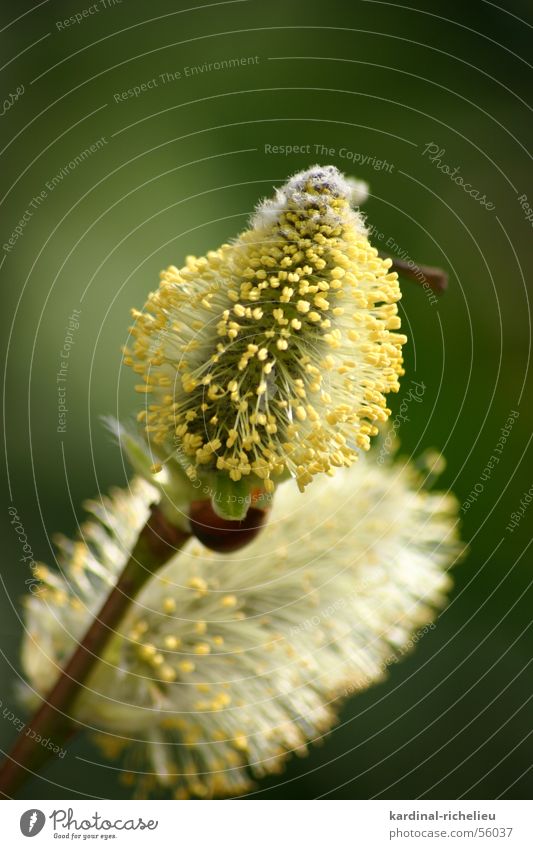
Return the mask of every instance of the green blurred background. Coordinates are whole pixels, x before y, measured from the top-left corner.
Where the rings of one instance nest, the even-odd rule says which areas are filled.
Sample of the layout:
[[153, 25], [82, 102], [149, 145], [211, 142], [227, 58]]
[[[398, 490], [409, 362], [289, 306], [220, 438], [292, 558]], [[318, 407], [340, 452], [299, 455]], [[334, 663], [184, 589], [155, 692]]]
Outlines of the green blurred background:
[[[53, 563], [50, 533], [75, 531], [84, 498], [126, 480], [127, 470], [100, 421], [106, 413], [127, 417], [138, 409], [133, 376], [121, 366], [120, 348], [127, 338], [130, 306], [141, 306], [163, 267], [212, 248], [242, 229], [254, 204], [294, 171], [318, 162], [331, 163], [372, 185], [366, 210], [382, 249], [391, 238], [409, 258], [449, 269], [450, 289], [436, 306], [413, 283], [403, 282], [402, 316], [408, 336], [407, 377], [426, 383], [423, 403], [413, 405], [400, 434], [404, 454], [435, 446], [447, 456], [442, 483], [464, 501], [479, 482], [511, 410], [519, 412], [499, 463], [463, 519], [463, 534], [472, 550], [458, 570], [452, 602], [412, 656], [391, 669], [388, 680], [346, 704], [340, 726], [306, 759], [294, 759], [285, 774], [261, 783], [256, 797], [521, 798], [531, 795], [531, 600], [530, 510], [512, 533], [506, 527], [531, 483], [531, 397], [528, 384], [530, 317], [526, 277], [530, 270], [531, 225], [520, 203], [533, 202], [528, 145], [532, 134], [529, 117], [531, 25], [527, 5], [513, 0], [500, 10], [494, 3], [435, 0], [423, 12], [384, 2], [227, 2], [195, 5], [159, 0], [98, 3], [98, 10], [68, 27], [56, 24], [89, 7], [87, 2], [1, 3], [2, 97], [25, 89], [1, 117], [2, 246], [28, 209], [32, 213], [11, 250], [1, 249], [3, 348], [7, 363], [5, 403], [8, 486], [4, 487], [3, 583], [0, 589], [1, 700], [19, 713], [14, 693], [21, 633], [20, 600], [28, 574], [7, 511], [15, 504], [36, 558]], [[67, 756], [25, 786], [25, 798], [123, 797], [117, 771], [104, 763], [88, 739], [73, 741]], [[66, 432], [58, 434], [57, 381], [66, 324], [73, 309], [82, 310], [68, 366]], [[496, 208], [488, 209], [466, 193], [423, 154], [430, 142], [445, 150], [440, 156]], [[184, 68], [248, 56], [243, 66], [186, 75]], [[101, 137], [100, 148], [71, 170], [67, 163]], [[268, 145], [310, 145], [304, 153], [269, 153]], [[4, 749], [14, 737], [13, 726], [1, 719], [0, 744]], [[134, 97], [117, 96], [154, 78], [157, 83]], [[64, 168], [68, 172], [51, 191], [46, 185]], [[31, 207], [32, 198], [44, 191], [41, 204]], [[343, 148], [356, 154], [354, 163], [342, 155]]]

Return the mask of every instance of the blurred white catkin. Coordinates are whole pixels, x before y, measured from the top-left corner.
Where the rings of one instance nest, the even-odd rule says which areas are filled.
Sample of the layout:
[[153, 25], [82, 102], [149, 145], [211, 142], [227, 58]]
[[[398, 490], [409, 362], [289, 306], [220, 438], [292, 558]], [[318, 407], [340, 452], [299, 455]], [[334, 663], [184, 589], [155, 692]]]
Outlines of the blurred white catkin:
[[[422, 489], [420, 476], [410, 464], [376, 465], [371, 456], [312, 487], [303, 499], [293, 481], [279, 487], [267, 526], [249, 546], [231, 555], [213, 553], [193, 540], [149, 582], [129, 610], [74, 706], [75, 719], [95, 731], [103, 751], [112, 758], [122, 753], [125, 775], [140, 798], [168, 787], [176, 797], [238, 795], [253, 788], [253, 778], [279, 771], [290, 752], [305, 753], [307, 742], [319, 739], [334, 724], [339, 695], [364, 688], [383, 677], [387, 665], [410, 644], [411, 634], [433, 620], [451, 585], [448, 570], [460, 553], [454, 498]], [[26, 599], [26, 633], [23, 646], [23, 665], [28, 683], [23, 698], [32, 706], [49, 688], [113, 585], [144, 522], [156, 492], [148, 482], [136, 477], [128, 490], [114, 490], [108, 498], [87, 503], [92, 517], [82, 525], [81, 540], [58, 539], [59, 572], [39, 565], [40, 592]]]

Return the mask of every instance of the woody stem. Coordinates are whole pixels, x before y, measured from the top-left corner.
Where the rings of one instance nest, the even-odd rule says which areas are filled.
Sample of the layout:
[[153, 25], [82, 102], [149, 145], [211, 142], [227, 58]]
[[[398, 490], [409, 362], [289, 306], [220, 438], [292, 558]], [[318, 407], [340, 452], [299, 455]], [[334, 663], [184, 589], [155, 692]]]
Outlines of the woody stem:
[[383, 258], [390, 258], [392, 261], [392, 269], [401, 275], [406, 277], [422, 286], [428, 285], [434, 293], [441, 294], [447, 289], [448, 283], [448, 274], [442, 269], [438, 268], [406, 261], [396, 257], [389, 257], [387, 253], [379, 252], [379, 255]]
[[24, 781], [52, 757], [54, 752], [37, 742], [47, 737], [57, 745], [66, 740], [73, 730], [72, 708], [85, 683], [100, 659], [104, 650], [134, 598], [145, 584], [189, 538], [189, 534], [171, 525], [155, 504], [137, 540], [127, 563], [102, 607], [60, 674], [56, 682], [26, 726], [33, 732], [31, 736], [22, 731], [0, 767], [0, 794], [7, 798], [13, 797]]

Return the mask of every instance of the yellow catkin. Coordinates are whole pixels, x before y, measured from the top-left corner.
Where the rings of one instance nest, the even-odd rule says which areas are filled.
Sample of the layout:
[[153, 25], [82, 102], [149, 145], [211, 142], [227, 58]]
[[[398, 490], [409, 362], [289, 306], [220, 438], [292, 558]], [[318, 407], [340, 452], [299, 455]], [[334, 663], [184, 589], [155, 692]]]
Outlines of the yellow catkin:
[[134, 311], [133, 344], [124, 360], [145, 378], [138, 390], [150, 395], [145, 422], [148, 439], [160, 456], [184, 457], [194, 476], [195, 469], [224, 471], [233, 482], [253, 473], [265, 482], [290, 474], [302, 489], [318, 474], [330, 474], [340, 466], [350, 466], [389, 414], [385, 399], [388, 392], [397, 391], [403, 370], [401, 349], [406, 339], [398, 331], [397, 302], [401, 295], [396, 274], [389, 272], [390, 261], [380, 258], [370, 243], [359, 213], [351, 207], [353, 187], [333, 166], [315, 167], [292, 177], [272, 201], [265, 201], [258, 209], [247, 232], [204, 257], [188, 257], [183, 269], [172, 266], [161, 274], [160, 288], [150, 296], [142, 312]]

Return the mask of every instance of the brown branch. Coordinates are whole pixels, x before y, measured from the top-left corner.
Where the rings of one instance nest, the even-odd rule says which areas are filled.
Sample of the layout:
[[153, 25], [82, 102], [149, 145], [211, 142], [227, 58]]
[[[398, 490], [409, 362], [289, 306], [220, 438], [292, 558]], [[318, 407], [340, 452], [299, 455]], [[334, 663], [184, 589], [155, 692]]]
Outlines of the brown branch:
[[69, 714], [81, 689], [101, 657], [102, 653], [135, 596], [156, 571], [188, 540], [189, 534], [172, 526], [164, 517], [159, 507], [155, 505], [146, 524], [140, 534], [129, 559], [120, 576], [101, 609], [59, 676], [56, 682], [28, 724], [34, 733], [30, 738], [22, 731], [0, 769], [0, 793], [7, 798], [11, 798], [26, 779], [52, 757], [52, 751], [37, 743], [36, 739], [51, 738], [56, 744], [66, 740], [72, 732], [74, 720]]
[[429, 287], [434, 292], [439, 295], [444, 293], [448, 285], [448, 274], [442, 269], [406, 261], [396, 257], [390, 257], [387, 253], [379, 251], [379, 256], [383, 258], [390, 258], [392, 261], [392, 269], [401, 275], [406, 277], [425, 288]]

